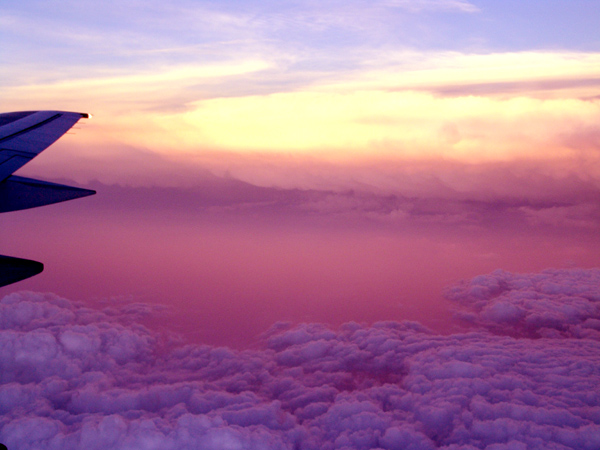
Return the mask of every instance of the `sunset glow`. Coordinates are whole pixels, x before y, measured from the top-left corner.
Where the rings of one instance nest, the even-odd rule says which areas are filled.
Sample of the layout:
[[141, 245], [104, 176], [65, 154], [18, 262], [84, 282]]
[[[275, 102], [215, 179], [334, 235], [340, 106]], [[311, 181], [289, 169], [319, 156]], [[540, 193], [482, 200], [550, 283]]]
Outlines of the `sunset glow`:
[[58, 2], [24, 0], [3, 5], [0, 12], [0, 41], [6, 62], [0, 66], [1, 111], [62, 110], [93, 114], [15, 174], [95, 189], [95, 197], [0, 215], [0, 253], [44, 262], [43, 273], [3, 289], [0, 305], [0, 439], [9, 449], [85, 449], [470, 450], [598, 449], [600, 442], [600, 306], [600, 1], [479, 0], [233, 0], [219, 3], [202, 0], [69, 0]]

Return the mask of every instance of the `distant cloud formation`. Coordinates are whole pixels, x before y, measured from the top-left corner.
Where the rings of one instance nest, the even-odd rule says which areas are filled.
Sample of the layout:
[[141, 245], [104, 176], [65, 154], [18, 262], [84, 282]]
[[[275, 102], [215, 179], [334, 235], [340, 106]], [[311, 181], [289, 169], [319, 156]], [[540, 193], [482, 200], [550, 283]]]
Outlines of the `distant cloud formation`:
[[[556, 229], [597, 230], [600, 224], [600, 208], [595, 200], [600, 188], [593, 173], [586, 173], [574, 166], [530, 162], [481, 164], [474, 166], [456, 163], [375, 164], [364, 167], [339, 167], [309, 162], [297, 164], [295, 172], [286, 167], [287, 161], [273, 161], [273, 170], [269, 171], [260, 158], [237, 158], [225, 155], [186, 165], [150, 154], [130, 155], [123, 163], [123, 155], [111, 162], [109, 158], [100, 166], [89, 160], [78, 161], [80, 179], [74, 181], [103, 192], [103, 197], [90, 203], [90, 207], [108, 208], [132, 210], [153, 208], [159, 211], [185, 211], [206, 217], [239, 215], [245, 219], [258, 214], [294, 215], [313, 220], [338, 217], [355, 222], [366, 219], [376, 223], [398, 224], [403, 223], [492, 226], [503, 223], [513, 229], [544, 227]], [[65, 156], [56, 159], [56, 173], [51, 166], [26, 173], [32, 176], [53, 175], [65, 170], [75, 156], [65, 152]], [[127, 164], [145, 168], [145, 174], [130, 173], [129, 186], [116, 184], [128, 173]], [[106, 167], [105, 174], [100, 175], [104, 182], [89, 181], [101, 172], [99, 167]], [[224, 175], [213, 175], [206, 167]]]
[[446, 296], [466, 307], [459, 315], [462, 319], [471, 320], [494, 331], [520, 336], [561, 338], [588, 338], [600, 341], [600, 291], [598, 283], [600, 279], [600, 269], [577, 270], [549, 270], [533, 275], [512, 274], [504, 271], [497, 271], [489, 275], [480, 276], [449, 289]]
[[462, 315], [475, 325], [471, 332], [441, 336], [416, 323], [383, 322], [368, 326], [350, 322], [335, 330], [319, 324], [276, 325], [265, 334], [263, 349], [238, 351], [229, 348], [167, 343], [161, 336], [135, 323], [139, 315], [153, 313], [142, 305], [94, 310], [53, 295], [24, 292], [11, 294], [0, 300], [0, 412], [0, 441], [15, 449], [101, 449], [150, 448], [173, 449], [480, 449], [596, 449], [600, 444], [600, 397], [597, 392], [600, 362], [600, 270], [564, 269], [524, 275], [498, 272], [478, 277], [449, 289], [449, 296], [456, 301]]

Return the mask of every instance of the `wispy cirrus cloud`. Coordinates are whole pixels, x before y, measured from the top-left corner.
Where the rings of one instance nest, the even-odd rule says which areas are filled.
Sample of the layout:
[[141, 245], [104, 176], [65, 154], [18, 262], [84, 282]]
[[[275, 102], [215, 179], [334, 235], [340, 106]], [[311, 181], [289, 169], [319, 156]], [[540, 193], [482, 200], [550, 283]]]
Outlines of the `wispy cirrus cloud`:
[[450, 11], [469, 13], [479, 12], [480, 10], [477, 6], [470, 2], [461, 0], [392, 0], [383, 1], [383, 4], [393, 7], [406, 9], [412, 12]]

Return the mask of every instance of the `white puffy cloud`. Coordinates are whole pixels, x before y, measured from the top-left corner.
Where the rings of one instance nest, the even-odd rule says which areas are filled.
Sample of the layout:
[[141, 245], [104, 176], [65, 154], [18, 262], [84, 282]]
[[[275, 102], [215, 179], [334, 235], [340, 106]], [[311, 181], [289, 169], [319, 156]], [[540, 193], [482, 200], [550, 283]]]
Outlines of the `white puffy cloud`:
[[115, 307], [100, 311], [54, 296], [25, 292], [8, 295], [0, 301], [0, 440], [11, 449], [138, 449], [439, 449], [595, 449], [600, 445], [600, 350], [598, 313], [600, 270], [552, 270], [526, 276], [497, 271], [460, 284], [448, 292], [475, 325], [472, 332], [441, 336], [415, 322], [383, 322], [368, 326], [350, 322], [335, 330], [321, 324], [276, 325], [265, 334], [263, 348], [244, 351], [196, 344], [178, 345], [165, 352], [158, 335], [130, 319], [141, 308]]

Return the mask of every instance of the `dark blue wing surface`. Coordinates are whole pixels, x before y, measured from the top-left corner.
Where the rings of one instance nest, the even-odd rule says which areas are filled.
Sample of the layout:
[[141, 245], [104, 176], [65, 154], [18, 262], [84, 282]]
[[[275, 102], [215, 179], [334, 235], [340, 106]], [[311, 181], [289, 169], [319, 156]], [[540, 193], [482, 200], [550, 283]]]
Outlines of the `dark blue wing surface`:
[[[21, 210], [69, 200], [94, 194], [94, 191], [11, 175], [57, 140], [82, 118], [89, 118], [89, 114], [60, 111], [24, 111], [0, 114], [0, 212]], [[10, 284], [40, 273], [44, 266], [39, 262], [0, 255], [0, 286]]]

